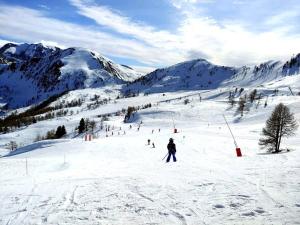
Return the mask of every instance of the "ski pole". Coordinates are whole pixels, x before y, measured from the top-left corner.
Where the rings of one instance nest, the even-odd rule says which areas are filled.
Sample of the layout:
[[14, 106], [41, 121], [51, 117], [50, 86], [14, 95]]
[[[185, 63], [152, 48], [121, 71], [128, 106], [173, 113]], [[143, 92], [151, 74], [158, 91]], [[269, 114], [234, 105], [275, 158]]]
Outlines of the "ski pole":
[[168, 153], [161, 159], [164, 160], [166, 158], [169, 153]]

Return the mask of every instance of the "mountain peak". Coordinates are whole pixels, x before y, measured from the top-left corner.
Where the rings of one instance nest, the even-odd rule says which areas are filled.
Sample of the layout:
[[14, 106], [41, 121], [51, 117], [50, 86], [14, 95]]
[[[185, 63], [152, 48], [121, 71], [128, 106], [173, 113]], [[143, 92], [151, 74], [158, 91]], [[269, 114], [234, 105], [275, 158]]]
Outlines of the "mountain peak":
[[211, 63], [205, 59], [200, 58], [179, 63], [172, 66], [160, 69], [146, 75], [134, 82], [129, 86], [125, 88], [126, 93], [135, 90], [142, 91], [147, 93], [186, 90], [213, 89], [222, 86], [256, 86], [287, 75], [300, 74], [300, 53], [285, 63], [278, 61], [271, 60], [254, 66], [244, 66], [239, 68], [235, 67], [221, 66]]
[[131, 68], [122, 66], [115, 63], [96, 52], [84, 48], [74, 47], [63, 49], [56, 47], [46, 46], [42, 43], [32, 44], [14, 44], [10, 43], [0, 48], [0, 81], [0, 95], [3, 101], [9, 103], [9, 107], [25, 106], [42, 100], [51, 95], [61, 93], [68, 90], [87, 88], [101, 88], [108, 85], [121, 84], [137, 79], [141, 74], [137, 73]]

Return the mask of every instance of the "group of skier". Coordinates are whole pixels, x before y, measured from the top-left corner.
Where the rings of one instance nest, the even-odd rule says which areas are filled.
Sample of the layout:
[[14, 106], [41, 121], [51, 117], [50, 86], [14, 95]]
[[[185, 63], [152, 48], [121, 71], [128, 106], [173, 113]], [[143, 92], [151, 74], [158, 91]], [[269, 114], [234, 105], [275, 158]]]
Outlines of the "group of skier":
[[[171, 139], [170, 137], [169, 142], [167, 145], [168, 152], [166, 156], [162, 159], [165, 159], [167, 157], [166, 161], [167, 163], [169, 162], [171, 158], [173, 158], [173, 162], [175, 162], [177, 161], [176, 156], [176, 146], [172, 137]], [[142, 123], [142, 121], [141, 121], [137, 128], [137, 131], [139, 131]], [[110, 126], [107, 126], [106, 128], [106, 132], [110, 131]], [[151, 144], [151, 140], [149, 138], [147, 141], [148, 145], [150, 145]], [[152, 143], [152, 148], [155, 148], [155, 145], [153, 141]], [[132, 125], [131, 126], [130, 124], [129, 129], [132, 129]], [[154, 130], [152, 130], [152, 135], [154, 132]], [[124, 132], [124, 136], [126, 134], [125, 130]], [[112, 127], [112, 131], [113, 129], [114, 131], [114, 127]], [[160, 129], [158, 129], [158, 132], [160, 132]], [[108, 137], [108, 134], [106, 134], [106, 137]], [[119, 129], [122, 130], [121, 126]], [[112, 132], [112, 137], [113, 135], [113, 131]], [[120, 134], [120, 132], [117, 133]]]

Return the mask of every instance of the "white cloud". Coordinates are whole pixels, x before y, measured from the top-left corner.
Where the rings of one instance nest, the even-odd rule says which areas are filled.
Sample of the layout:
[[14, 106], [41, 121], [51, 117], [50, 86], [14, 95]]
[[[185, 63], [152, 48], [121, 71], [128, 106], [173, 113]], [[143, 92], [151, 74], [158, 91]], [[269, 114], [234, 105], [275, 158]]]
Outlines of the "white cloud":
[[66, 22], [51, 18], [46, 17], [42, 12], [28, 8], [2, 5], [0, 5], [0, 35], [18, 40], [30, 42], [39, 42], [42, 40], [50, 40], [66, 47], [75, 46], [83, 47], [95, 50], [107, 56], [114, 56], [134, 59], [146, 64], [159, 64], [165, 61], [169, 63], [176, 61], [176, 54], [172, 54], [167, 51], [163, 56], [161, 53], [161, 49], [149, 46], [139, 41], [128, 38], [121, 38], [101, 31], [96, 27], [88, 27]]
[[170, 0], [171, 3], [175, 8], [180, 9], [187, 6], [187, 5], [203, 3], [212, 3], [216, 1], [214, 0]]
[[[171, 61], [174, 63], [194, 57], [205, 57], [215, 63], [230, 65], [241, 65], [247, 63], [254, 63], [275, 58], [276, 59], [285, 57], [289, 57], [294, 53], [300, 52], [300, 46], [296, 44], [300, 42], [300, 35], [289, 35], [290, 27], [286, 25], [277, 27], [268, 31], [258, 32], [247, 30], [243, 25], [236, 21], [227, 21], [217, 22], [216, 20], [202, 16], [201, 8], [195, 6], [194, 4], [208, 2], [207, 0], [169, 0], [174, 4], [185, 5], [184, 9], [180, 9], [182, 13], [178, 15], [182, 17], [182, 21], [177, 30], [172, 33], [162, 30], [158, 30], [151, 26], [135, 22], [117, 12], [105, 7], [97, 5], [91, 1], [79, 0], [72, 0], [72, 2], [78, 9], [80, 14], [92, 19], [99, 24], [107, 27], [116, 32], [129, 35], [140, 41], [144, 41], [148, 45], [154, 48], [159, 48], [166, 57], [165, 64], [168, 64], [168, 56], [174, 54], [174, 56]], [[189, 10], [187, 14], [187, 7]]]
[[288, 11], [284, 11], [278, 14], [272, 16], [266, 19], [266, 20], [264, 23], [265, 25], [270, 26], [288, 26], [291, 21], [298, 21], [300, 18], [300, 9], [299, 7], [295, 7], [297, 8], [291, 9]]
[[247, 63], [255, 63], [273, 58], [277, 59], [291, 56], [293, 53], [300, 52], [300, 46], [296, 43], [300, 43], [300, 35], [285, 35], [285, 29], [280, 28], [265, 32], [255, 33], [245, 29], [244, 27], [238, 24], [220, 24], [211, 19], [205, 19], [195, 16], [190, 16], [192, 17], [185, 19], [180, 28], [180, 32], [183, 38], [183, 42], [186, 44], [185, 49], [191, 48], [192, 49], [199, 49], [208, 56], [210, 60], [216, 63], [230, 65], [241, 65]]
[[[187, 13], [186, 9], [180, 9], [181, 13], [177, 14], [182, 18], [176, 30], [172, 31], [160, 30], [154, 27], [131, 19], [109, 8], [97, 5], [92, 1], [72, 0], [72, 4], [77, 7], [78, 13], [95, 21], [98, 25], [88, 27], [62, 21], [48, 17], [40, 11], [20, 7], [0, 6], [0, 35], [18, 40], [23, 40], [31, 42], [36, 42], [42, 40], [52, 41], [64, 46], [80, 46], [95, 50], [105, 55], [134, 59], [151, 67], [159, 67], [174, 64], [188, 59], [202, 57], [220, 65], [240, 65], [265, 61], [271, 59], [285, 59], [296, 53], [300, 53], [300, 33], [291, 33], [292, 25], [281, 24], [276, 15], [265, 23], [270, 25], [270, 29], [263, 31], [248, 30], [241, 21], [217, 21], [212, 18], [204, 17], [201, 10], [192, 10]], [[204, 1], [185, 0], [192, 5]], [[287, 14], [283, 14], [281, 18], [294, 19]], [[114, 31], [110, 34], [107, 30]]]
[[45, 10], [49, 10], [51, 9], [47, 6], [43, 4], [39, 4], [38, 6], [43, 9]]
[[135, 38], [152, 46], [157, 47], [163, 47], [161, 46], [171, 47], [177, 45], [177, 37], [176, 35], [164, 30], [159, 30], [149, 25], [138, 22], [133, 21], [129, 18], [111, 9], [101, 5], [97, 5], [91, 1], [81, 0], [71, 0], [70, 2], [78, 8], [78, 13], [93, 20], [100, 25], [107, 27], [122, 34], [128, 35], [132, 38]]
[[[0, 47], [1, 47], [8, 43], [15, 43], [15, 42], [10, 41], [6, 40], [0, 39]], [[17, 44], [18, 43], [16, 43], [16, 44]]]
[[136, 71], [142, 73], [142, 74], [146, 74], [151, 72], [155, 70], [157, 68], [151, 67], [137, 66], [129, 66], [131, 67]]
[[65, 46], [53, 41], [42, 40], [36, 43], [40, 43], [44, 45], [45, 46], [58, 47], [62, 49], [64, 49], [67, 47]]

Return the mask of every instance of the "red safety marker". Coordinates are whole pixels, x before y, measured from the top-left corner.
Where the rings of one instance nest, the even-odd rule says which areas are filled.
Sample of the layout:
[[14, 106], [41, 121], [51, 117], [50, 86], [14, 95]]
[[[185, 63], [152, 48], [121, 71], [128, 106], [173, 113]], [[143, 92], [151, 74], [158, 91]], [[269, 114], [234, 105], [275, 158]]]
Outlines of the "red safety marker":
[[236, 148], [236, 151], [237, 157], [242, 157], [241, 149], [240, 148]]
[[92, 141], [92, 135], [90, 134], [86, 134], [85, 137], [85, 141]]

